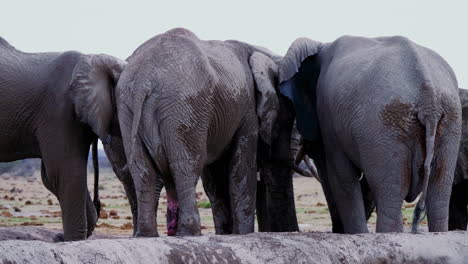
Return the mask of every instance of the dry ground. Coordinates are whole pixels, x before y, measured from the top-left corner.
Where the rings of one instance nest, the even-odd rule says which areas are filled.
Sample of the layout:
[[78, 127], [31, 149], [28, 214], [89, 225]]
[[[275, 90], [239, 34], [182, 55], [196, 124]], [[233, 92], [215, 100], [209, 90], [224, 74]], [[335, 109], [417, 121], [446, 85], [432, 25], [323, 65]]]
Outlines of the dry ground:
[[[40, 226], [52, 229], [62, 229], [59, 204], [56, 197], [47, 190], [42, 184], [39, 173], [31, 177], [16, 177], [5, 175], [0, 178], [0, 226]], [[132, 224], [130, 208], [121, 184], [112, 173], [101, 173], [100, 190], [100, 195], [103, 208], [96, 231], [100, 233], [117, 234], [124, 236], [132, 236]], [[314, 179], [310, 178], [294, 177], [294, 188], [296, 200], [296, 210], [301, 231], [331, 231], [331, 223], [326, 202], [319, 183]], [[214, 233], [210, 204], [200, 183], [197, 188], [197, 198], [202, 224], [202, 230], [203, 234]], [[165, 215], [166, 205], [165, 194], [163, 194], [158, 211], [158, 227], [160, 235], [165, 234]], [[402, 209], [406, 229], [410, 226], [414, 204], [405, 204]], [[375, 212], [368, 224], [371, 231], [375, 231]], [[92, 192], [93, 177], [89, 175], [89, 185]], [[426, 221], [423, 221], [422, 225], [426, 225]]]

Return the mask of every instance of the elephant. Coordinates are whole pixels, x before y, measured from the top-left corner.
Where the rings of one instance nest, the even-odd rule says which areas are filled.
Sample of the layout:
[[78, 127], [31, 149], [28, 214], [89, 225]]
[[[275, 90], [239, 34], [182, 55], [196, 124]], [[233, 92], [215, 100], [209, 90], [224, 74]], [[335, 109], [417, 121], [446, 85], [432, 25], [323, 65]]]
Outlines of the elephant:
[[449, 223], [448, 230], [467, 230], [468, 214], [467, 208], [468, 202], [468, 197], [467, 193], [468, 189], [468, 90], [463, 89], [459, 89], [459, 92], [462, 109], [462, 135], [456, 166], [452, 190], [449, 207]]
[[[177, 235], [200, 235], [200, 220], [195, 198], [195, 186], [200, 177], [212, 205], [216, 234], [243, 234], [253, 232], [256, 201], [257, 144], [261, 146], [259, 159], [274, 152], [269, 148], [277, 138], [290, 135], [290, 131], [281, 132], [275, 125], [283, 118], [273, 79], [268, 76], [276, 74], [276, 66], [269, 51], [237, 41], [203, 41], [187, 29], [177, 28], [154, 37], [143, 44], [127, 59], [128, 63], [117, 84], [118, 102], [118, 114], [126, 152], [137, 195], [138, 213], [137, 236], [158, 236], [155, 223], [158, 193], [162, 185], [156, 183], [162, 178], [166, 186], [173, 186], [172, 200], [177, 200]], [[291, 161], [279, 156], [278, 161], [292, 165]]]
[[[138, 216], [134, 236], [157, 237], [156, 216], [161, 188], [165, 187], [168, 199], [168, 235], [201, 235], [200, 220], [195, 197], [195, 185], [200, 177], [212, 206], [216, 234], [249, 233], [254, 231], [254, 218], [256, 205], [260, 206], [259, 221], [264, 230], [287, 228], [298, 229], [295, 214], [288, 217], [283, 216], [284, 212], [295, 211], [292, 193], [292, 170], [303, 171], [294, 165], [290, 149], [291, 130], [293, 125], [292, 104], [277, 89], [277, 64], [278, 56], [264, 48], [233, 40], [223, 41], [203, 41], [188, 29], [176, 28], [152, 38], [138, 47], [120, 70], [118, 82], [108, 83], [115, 98], [116, 109], [109, 110], [108, 115], [118, 117], [128, 168], [133, 179]], [[106, 76], [94, 74], [94, 66], [89, 63], [82, 72], [79, 84], [83, 90], [95, 90], [94, 86], [107, 80]], [[260, 173], [264, 179], [275, 179], [275, 184], [259, 183], [265, 187], [260, 197], [269, 200], [258, 205], [256, 198], [257, 176], [257, 163], [261, 165]], [[269, 208], [279, 209], [266, 215]], [[272, 228], [271, 219], [279, 219]]]
[[[466, 115], [468, 108], [468, 92], [464, 89], [459, 88], [459, 93], [462, 109], [462, 134], [455, 172], [449, 206], [449, 221], [448, 230], [466, 230], [468, 219], [468, 213], [467, 208], [468, 202], [468, 198], [465, 191], [468, 190], [467, 167], [467, 153], [466, 146], [467, 148], [466, 138], [468, 138], [468, 116]], [[364, 205], [366, 213], [366, 220], [368, 220], [375, 208], [375, 199], [371, 192], [365, 193], [365, 190], [369, 189], [367, 182], [361, 182], [361, 187], [363, 191], [363, 196], [369, 198], [364, 200]], [[422, 211], [415, 211], [415, 216], [421, 215]], [[421, 206], [417, 206], [417, 208], [421, 208]], [[417, 202], [420, 203], [421, 199]]]
[[[100, 97], [100, 92], [89, 90], [81, 90], [72, 80], [83, 81], [77, 77], [82, 61], [92, 60], [99, 65], [92, 74], [107, 79], [97, 84], [102, 86], [107, 82], [112, 82], [118, 78], [116, 69], [120, 69], [123, 65], [118, 61], [105, 55], [87, 55], [74, 51], [60, 52], [28, 53], [17, 50], [4, 39], [0, 37], [0, 90], [4, 96], [0, 102], [0, 124], [3, 128], [0, 134], [0, 161], [5, 162], [28, 158], [41, 158], [41, 175], [44, 186], [57, 197], [62, 211], [63, 233], [56, 237], [57, 241], [83, 240], [91, 235], [95, 227], [99, 209], [98, 193], [97, 143], [98, 137], [104, 140], [109, 140], [112, 133], [102, 133], [113, 127], [118, 130], [112, 119], [100, 120], [99, 113], [113, 110], [104, 103], [110, 98]], [[92, 142], [93, 146], [95, 173], [95, 190], [94, 205], [87, 188], [87, 164], [89, 149]], [[105, 145], [106, 152], [115, 158], [124, 156], [122, 162], [114, 164], [116, 168], [124, 168], [126, 161], [122, 142], [116, 137]], [[129, 173], [117, 171], [119, 178], [131, 178]], [[82, 105], [86, 98], [90, 99], [90, 104]], [[107, 89], [104, 94], [110, 94]], [[106, 62], [106, 67], [101, 66]]]
[[[411, 202], [421, 193], [420, 209], [426, 208], [428, 219], [429, 231], [447, 231], [450, 195], [461, 133], [461, 110], [456, 77], [449, 65], [435, 52], [400, 36], [372, 38], [344, 36], [330, 43], [323, 43], [305, 38], [295, 40], [279, 63], [279, 88], [281, 93], [290, 99], [293, 104], [298, 130], [304, 140], [305, 153], [315, 160], [329, 208], [333, 225], [333, 232], [346, 233], [361, 233], [368, 232], [364, 202], [360, 180], [363, 174], [375, 201], [377, 210], [377, 232], [403, 232], [401, 208], [403, 200]], [[413, 232], [419, 222], [416, 218], [413, 222]]]

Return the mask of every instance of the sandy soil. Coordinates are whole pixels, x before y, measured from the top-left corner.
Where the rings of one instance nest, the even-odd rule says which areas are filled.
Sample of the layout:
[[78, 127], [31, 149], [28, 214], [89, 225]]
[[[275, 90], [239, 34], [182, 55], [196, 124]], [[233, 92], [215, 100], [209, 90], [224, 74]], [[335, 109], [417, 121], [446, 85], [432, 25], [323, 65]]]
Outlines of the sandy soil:
[[[43, 186], [39, 174], [35, 173], [31, 178], [6, 176], [0, 177], [0, 226], [39, 226], [49, 229], [57, 230], [62, 228], [60, 208], [56, 197]], [[106, 234], [118, 234], [124, 236], [132, 236], [132, 224], [130, 208], [122, 185], [113, 174], [109, 173], [101, 173], [100, 194], [103, 208], [96, 232]], [[294, 177], [294, 188], [296, 200], [296, 210], [301, 231], [331, 231], [331, 223], [326, 202], [319, 183], [315, 179], [299, 177]], [[214, 233], [212, 216], [209, 202], [200, 183], [197, 187], [197, 198], [202, 224], [202, 230], [203, 234]], [[158, 211], [158, 227], [160, 235], [166, 235], [165, 227], [166, 205], [165, 194], [163, 194]], [[414, 204], [404, 204], [402, 208], [405, 226], [408, 230], [411, 222]], [[375, 212], [368, 224], [371, 232], [375, 230]], [[89, 175], [88, 181], [91, 192], [93, 182], [92, 175]], [[426, 221], [422, 221], [422, 225], [426, 226]]]

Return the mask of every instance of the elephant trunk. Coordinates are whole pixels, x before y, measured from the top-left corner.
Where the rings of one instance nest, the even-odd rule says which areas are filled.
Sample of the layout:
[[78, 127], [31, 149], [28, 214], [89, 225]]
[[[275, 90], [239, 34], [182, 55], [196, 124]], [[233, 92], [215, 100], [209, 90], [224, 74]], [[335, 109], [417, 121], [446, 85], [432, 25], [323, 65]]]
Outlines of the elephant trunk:
[[[264, 159], [260, 159], [260, 180], [257, 185], [257, 211], [259, 231], [266, 232], [286, 232], [299, 231], [296, 213], [294, 196], [292, 170], [296, 167], [294, 163], [293, 155], [296, 151], [294, 149], [294, 143], [292, 139], [292, 133], [294, 118], [291, 111], [287, 111], [286, 105], [283, 105], [283, 109], [278, 116], [279, 120], [278, 122], [282, 124], [278, 132], [278, 136], [272, 145], [271, 149], [263, 144], [259, 147], [259, 157], [267, 157]], [[270, 156], [265, 153], [272, 153]]]
[[299, 231], [295, 209], [294, 199], [293, 185], [290, 168], [279, 166], [279, 167], [269, 163], [262, 168], [261, 177], [260, 181], [257, 186], [257, 215], [259, 231], [262, 232], [290, 232]]

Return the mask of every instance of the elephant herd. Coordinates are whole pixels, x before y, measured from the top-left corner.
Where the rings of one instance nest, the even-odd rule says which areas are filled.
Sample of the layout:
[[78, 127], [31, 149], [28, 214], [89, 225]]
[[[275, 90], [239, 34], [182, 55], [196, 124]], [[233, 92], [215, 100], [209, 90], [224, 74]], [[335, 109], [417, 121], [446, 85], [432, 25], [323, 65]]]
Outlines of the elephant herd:
[[[96, 157], [97, 138], [101, 140], [116, 175], [123, 184], [132, 211], [135, 236], [149, 237], [158, 236], [156, 218], [161, 189], [165, 187], [167, 195], [167, 230], [169, 235], [201, 235], [201, 227], [194, 191], [199, 178], [211, 203], [216, 234], [242, 234], [254, 232], [254, 223], [257, 218], [259, 231], [282, 232], [299, 230], [295, 211], [292, 175], [295, 171], [305, 176], [312, 174], [296, 164], [306, 155], [314, 160], [332, 218], [333, 232], [346, 233], [368, 232], [366, 221], [376, 206], [378, 232], [403, 232], [401, 208], [403, 201], [412, 202], [421, 194], [413, 222], [415, 230], [422, 211], [426, 211], [430, 231], [445, 231], [449, 229], [466, 229], [467, 215], [466, 178], [468, 138], [468, 93], [459, 88], [453, 70], [438, 54], [403, 37], [368, 38], [344, 36], [330, 43], [323, 43], [304, 38], [295, 39], [284, 56], [277, 55], [265, 48], [238, 41], [201, 40], [189, 30], [176, 28], [154, 37], [142, 44], [124, 61], [108, 55], [83, 54], [78, 52], [25, 53], [16, 49], [0, 37], [0, 161], [4, 162], [27, 158], [42, 158], [41, 171], [43, 183], [58, 199], [61, 207], [64, 233], [57, 240], [81, 240], [91, 236], [97, 221], [99, 202], [96, 187], [93, 201], [87, 187], [86, 166], [91, 143]], [[301, 136], [301, 158], [296, 158], [292, 139], [294, 125]], [[95, 170], [95, 187], [99, 180]]]

